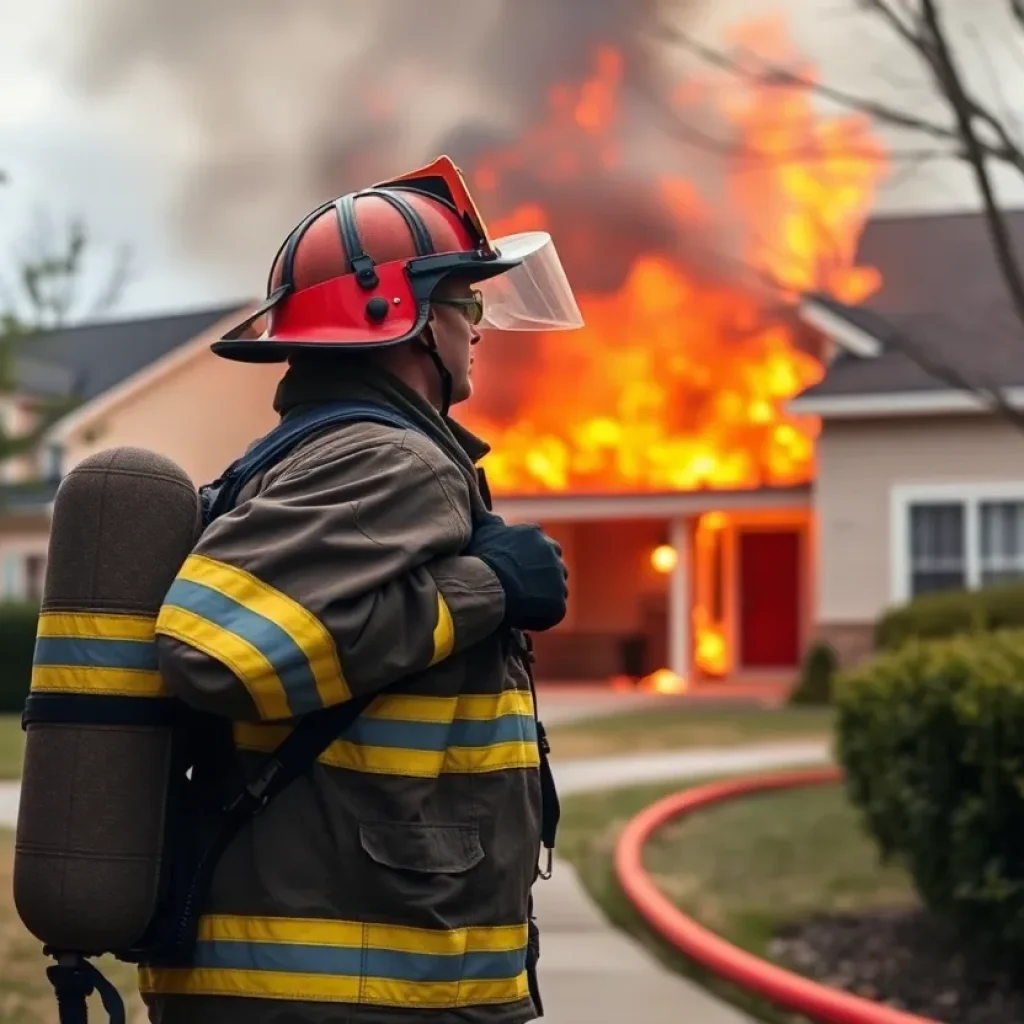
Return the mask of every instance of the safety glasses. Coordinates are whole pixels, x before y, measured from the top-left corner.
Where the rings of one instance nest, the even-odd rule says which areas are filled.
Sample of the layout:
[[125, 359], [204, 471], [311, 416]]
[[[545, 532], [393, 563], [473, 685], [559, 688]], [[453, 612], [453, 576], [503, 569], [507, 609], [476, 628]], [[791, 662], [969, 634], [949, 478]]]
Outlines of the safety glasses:
[[434, 304], [452, 307], [461, 309], [469, 322], [475, 326], [482, 322], [484, 314], [484, 304], [483, 297], [480, 291], [474, 290], [471, 297], [465, 298], [457, 298], [431, 299]]

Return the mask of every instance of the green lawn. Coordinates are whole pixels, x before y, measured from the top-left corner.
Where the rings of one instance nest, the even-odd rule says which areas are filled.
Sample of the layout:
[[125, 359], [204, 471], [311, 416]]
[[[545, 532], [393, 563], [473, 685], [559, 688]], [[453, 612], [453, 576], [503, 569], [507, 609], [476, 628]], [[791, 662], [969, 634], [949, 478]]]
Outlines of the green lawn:
[[[5, 1024], [58, 1024], [58, 1015], [52, 989], [45, 973], [46, 968], [52, 961], [42, 955], [41, 944], [28, 933], [17, 916], [12, 901], [13, 835], [8, 831], [0, 830], [0, 1023]], [[104, 974], [117, 985], [125, 1001], [130, 1024], [140, 1024], [147, 1019], [135, 983], [135, 970], [128, 965], [105, 959], [97, 962]], [[89, 1000], [90, 1021], [106, 1021], [106, 1016], [97, 997]]]
[[[22, 767], [23, 737], [19, 715], [0, 714], [0, 780], [16, 779], [20, 777]], [[0, 1016], [0, 1022], [7, 1023], [4, 1017]]]
[[[645, 863], [664, 893], [701, 923], [756, 955], [766, 955], [767, 944], [779, 926], [821, 912], [906, 904], [914, 900], [911, 885], [901, 870], [880, 866], [874, 845], [861, 831], [854, 812], [847, 806], [841, 787], [831, 786], [756, 796], [704, 811], [664, 829], [649, 843]], [[568, 798], [564, 802], [558, 852], [574, 864], [586, 889], [615, 924], [632, 934], [667, 965], [695, 979], [749, 1013], [772, 1023], [797, 1019], [712, 976], [681, 956], [652, 932], [624, 898], [615, 880], [612, 859], [617, 836], [628, 819], [660, 796], [679, 790], [679, 782]]]
[[827, 739], [831, 734], [834, 717], [832, 709], [813, 707], [785, 707], [776, 709], [746, 708], [717, 708], [675, 705], [667, 707], [657, 707], [553, 726], [549, 729], [553, 758], [564, 759], [701, 747], [721, 747], [792, 740]]

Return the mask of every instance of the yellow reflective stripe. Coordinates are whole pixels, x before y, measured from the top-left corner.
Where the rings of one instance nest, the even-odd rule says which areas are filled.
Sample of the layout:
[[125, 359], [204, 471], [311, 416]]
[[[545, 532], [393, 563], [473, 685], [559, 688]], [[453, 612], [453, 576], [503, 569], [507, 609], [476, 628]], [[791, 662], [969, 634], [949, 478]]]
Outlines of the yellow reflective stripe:
[[515, 950], [523, 948], [527, 944], [528, 932], [527, 925], [474, 926], [448, 930], [314, 918], [263, 917], [234, 915], [204, 915], [198, 923], [197, 938], [201, 941], [234, 941], [375, 948], [414, 953], [452, 954]]
[[191, 554], [179, 572], [178, 578], [206, 586], [233, 600], [251, 612], [267, 619], [288, 634], [307, 658], [322, 705], [326, 707], [342, 702], [352, 696], [344, 679], [333, 638], [321, 621], [296, 601], [241, 569], [199, 554]]
[[[536, 742], [524, 741], [503, 743], [485, 747], [454, 747], [440, 752], [358, 745], [347, 741], [334, 741], [318, 759], [322, 765], [371, 774], [382, 774], [435, 778], [440, 774], [469, 774], [490, 772], [513, 768], [533, 768], [539, 766], [539, 751]], [[268, 727], [244, 723], [234, 723], [234, 740], [239, 749], [269, 754], [290, 732], [286, 726], [272, 732]]]
[[70, 637], [154, 641], [156, 619], [152, 617], [106, 613], [44, 612], [39, 617], [37, 635], [48, 637]]
[[182, 995], [223, 996], [304, 1001], [331, 1001], [357, 1003], [365, 980], [357, 976], [337, 976], [251, 970], [235, 970], [211, 968], [140, 968], [139, 973], [139, 991], [145, 995]]
[[507, 715], [520, 715], [532, 717], [534, 713], [532, 696], [530, 691], [508, 689], [496, 695], [481, 695], [471, 694], [458, 696], [455, 718], [478, 721], [489, 721]]
[[528, 990], [526, 975], [524, 971], [518, 977], [506, 979], [482, 981], [478, 980], [463, 980], [455, 982], [408, 982], [370, 977], [363, 979], [361, 1002], [376, 1005], [440, 1008], [516, 1002], [526, 997]]
[[454, 648], [455, 639], [453, 619], [447, 603], [439, 589], [437, 595], [437, 621], [433, 634], [433, 655], [429, 663], [428, 667], [434, 666], [450, 656]]
[[495, 981], [409, 982], [378, 978], [245, 970], [141, 968], [139, 972], [139, 989], [145, 995], [198, 995], [350, 1003], [398, 1007], [425, 1007], [434, 1009], [515, 1002], [526, 998], [528, 987], [525, 972], [515, 978]]
[[[518, 716], [529, 720], [523, 727], [524, 737], [481, 746], [449, 746], [445, 749], [420, 749], [404, 745], [383, 746], [343, 739], [332, 742], [318, 760], [327, 766], [372, 774], [386, 774], [433, 778], [443, 773], [454, 774], [482, 773], [514, 768], [533, 768], [539, 766], [539, 751], [533, 735], [533, 701], [529, 691], [508, 690], [494, 695], [473, 694], [456, 697], [433, 697], [397, 694], [381, 696], [363, 713], [366, 718], [398, 723], [456, 724], [460, 721], [487, 722]], [[271, 752], [290, 734], [291, 727], [238, 722], [233, 727], [235, 745], [242, 750]]]
[[435, 778], [440, 774], [444, 763], [445, 752], [362, 745], [340, 740], [332, 743], [319, 760], [323, 765], [372, 774], [404, 775], [416, 777]]
[[139, 615], [63, 611], [43, 613], [39, 616], [30, 685], [32, 692], [81, 693], [112, 696], [155, 697], [167, 696], [158, 668], [155, 646], [155, 618]]
[[[360, 745], [349, 741], [339, 740], [332, 742], [317, 761], [325, 766], [345, 769], [368, 774], [382, 774], [429, 778], [436, 778], [441, 772], [446, 752]], [[292, 731], [289, 726], [273, 727], [253, 723], [237, 722], [233, 726], [234, 743], [238, 749], [264, 753], [272, 752]]]
[[196, 649], [225, 665], [244, 685], [261, 717], [267, 719], [289, 718], [291, 713], [284, 688], [272, 665], [258, 649], [240, 637], [190, 611], [170, 605], [163, 605], [156, 626], [157, 631]]
[[396, 694], [387, 694], [379, 697], [373, 701], [364, 714], [375, 719], [443, 723], [450, 723], [455, 716], [459, 698]]
[[[414, 927], [327, 920], [210, 915], [199, 921], [194, 967], [144, 968], [139, 973], [140, 990], [147, 994], [203, 994], [282, 999], [334, 1001], [381, 1005], [439, 1007], [516, 1001], [525, 997], [526, 925], [469, 927], [444, 931]], [[497, 973], [508, 968], [511, 977]]]
[[539, 749], [536, 742], [526, 741], [515, 741], [483, 747], [453, 747], [446, 751], [441, 772], [452, 774], [469, 774], [489, 772], [515, 768], [531, 768], [539, 766]]
[[111, 696], [156, 697], [168, 695], [162, 677], [158, 671], [150, 671], [89, 666], [37, 666], [33, 667], [31, 677], [31, 691], [36, 692], [86, 693]]

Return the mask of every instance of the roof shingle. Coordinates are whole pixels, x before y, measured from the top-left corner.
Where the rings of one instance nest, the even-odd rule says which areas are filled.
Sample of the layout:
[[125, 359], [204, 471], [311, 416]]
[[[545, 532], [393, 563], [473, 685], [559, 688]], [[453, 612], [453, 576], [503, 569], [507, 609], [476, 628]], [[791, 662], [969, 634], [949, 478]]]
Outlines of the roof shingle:
[[[983, 214], [975, 213], [929, 215], [904, 215], [871, 220], [864, 231], [858, 253], [858, 263], [878, 267], [883, 279], [882, 289], [861, 307], [849, 307], [823, 296], [810, 296], [888, 345], [878, 357], [868, 359], [842, 355], [833, 363], [823, 381], [803, 393], [807, 396], [874, 394], [950, 389], [950, 384], [917, 365], [908, 353], [919, 353], [923, 361], [946, 365], [974, 386], [1024, 386], [1024, 326], [1016, 319], [996, 263]], [[1024, 214], [1024, 210], [1006, 213], [1010, 231], [1024, 260]]]
[[74, 396], [83, 401], [90, 401], [192, 340], [219, 321], [243, 307], [244, 303], [236, 303], [229, 306], [145, 319], [83, 324], [33, 336], [20, 343], [14, 362], [15, 383], [20, 389], [43, 396]]

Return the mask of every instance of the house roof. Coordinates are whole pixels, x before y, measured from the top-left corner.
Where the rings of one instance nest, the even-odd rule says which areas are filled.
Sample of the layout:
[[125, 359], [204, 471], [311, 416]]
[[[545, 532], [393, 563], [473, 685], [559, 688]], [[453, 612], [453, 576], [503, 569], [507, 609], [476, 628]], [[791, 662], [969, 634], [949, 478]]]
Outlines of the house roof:
[[19, 390], [47, 397], [74, 396], [84, 402], [91, 401], [192, 340], [211, 326], [238, 310], [242, 302], [226, 306], [166, 316], [83, 324], [33, 336], [22, 343], [14, 361], [15, 382]]
[[[835, 359], [823, 381], [801, 394], [799, 401], [862, 395], [918, 395], [955, 390], [950, 382], [920, 366], [911, 355], [930, 366], [950, 367], [971, 386], [1024, 387], [1024, 330], [1014, 313], [993, 254], [986, 221], [981, 213], [935, 214], [875, 218], [866, 226], [858, 252], [858, 263], [878, 267], [884, 281], [880, 291], [860, 307], [847, 306], [821, 294], [807, 296], [808, 303], [883, 343], [872, 358], [845, 351]], [[1011, 234], [1024, 257], [1024, 209], [1006, 214]]]
[[[19, 392], [42, 398], [70, 398], [78, 401], [77, 410], [59, 422], [64, 423], [101, 404], [157, 365], [163, 365], [217, 324], [238, 311], [240, 303], [229, 306], [158, 317], [90, 323], [30, 336], [20, 344], [13, 360], [14, 385]], [[51, 504], [56, 492], [57, 481], [31, 481], [26, 483], [0, 485], [0, 513], [11, 514], [45, 511]]]

